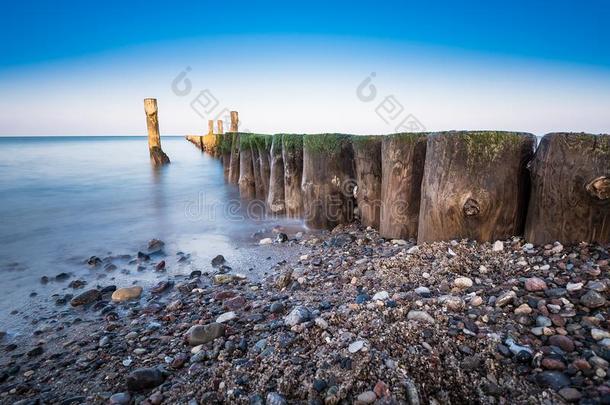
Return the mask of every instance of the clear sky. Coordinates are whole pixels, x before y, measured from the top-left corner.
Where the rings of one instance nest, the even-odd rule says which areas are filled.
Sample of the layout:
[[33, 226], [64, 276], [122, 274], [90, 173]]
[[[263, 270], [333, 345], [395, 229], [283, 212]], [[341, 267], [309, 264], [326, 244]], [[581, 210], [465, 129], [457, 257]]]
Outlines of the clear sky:
[[460, 129], [504, 129], [543, 133], [562, 130], [610, 133], [610, 2], [602, 0], [578, 1], [458, 1], [308, 2], [133, 1], [23, 1], [0, 4], [0, 135], [126, 135], [145, 134], [142, 98], [158, 97], [162, 135], [203, 132], [210, 118], [222, 117], [228, 109], [239, 110], [243, 129], [261, 132], [318, 132], [385, 133], [419, 127], [429, 130]]

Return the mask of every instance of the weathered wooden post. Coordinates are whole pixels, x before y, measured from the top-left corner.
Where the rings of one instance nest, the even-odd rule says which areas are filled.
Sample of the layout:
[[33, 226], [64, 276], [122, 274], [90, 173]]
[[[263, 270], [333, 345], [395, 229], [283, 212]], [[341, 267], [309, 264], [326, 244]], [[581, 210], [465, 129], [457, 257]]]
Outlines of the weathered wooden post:
[[356, 198], [361, 221], [364, 226], [370, 226], [379, 230], [381, 207], [382, 162], [381, 153], [381, 148], [382, 136], [353, 136], [351, 138], [354, 150], [355, 173], [356, 183]]
[[230, 132], [234, 132], [234, 133], [238, 132], [238, 127], [239, 123], [238, 112], [236, 111], [231, 111], [230, 114], [231, 123], [230, 126]]
[[353, 150], [349, 135], [335, 134], [321, 134], [317, 135], [305, 135], [303, 139], [303, 175], [302, 184], [305, 222], [310, 228], [325, 229], [331, 229], [339, 224], [352, 222], [353, 218], [354, 200], [353, 196], [354, 174]]
[[234, 184], [238, 184], [240, 175], [240, 133], [236, 132], [231, 132], [231, 151], [229, 169], [229, 183]]
[[224, 177], [227, 181], [229, 180], [231, 163], [231, 157], [233, 133], [220, 134], [220, 138], [218, 150], [221, 157], [221, 161], [223, 166]]
[[144, 101], [144, 105], [147, 121], [149, 152], [153, 165], [158, 166], [168, 164], [170, 163], [169, 157], [163, 152], [161, 146], [158, 119], [158, 113], [157, 100], [153, 98], [146, 98]]
[[282, 154], [284, 166], [284, 188], [285, 196], [284, 200], [285, 206], [285, 212], [288, 217], [294, 218], [298, 218], [302, 217], [303, 211], [302, 183], [303, 169], [303, 135], [291, 134], [284, 134], [282, 137]]
[[266, 197], [264, 194], [264, 188], [262, 176], [261, 171], [260, 156], [258, 146], [258, 144], [261, 140], [261, 136], [257, 134], [252, 134], [251, 137], [250, 147], [251, 149], [253, 170], [255, 186], [255, 192], [256, 198], [262, 201], [265, 201]]
[[484, 242], [507, 238], [522, 233], [529, 191], [529, 178], [526, 167], [533, 155], [535, 140], [533, 135], [524, 133], [471, 131], [461, 132], [452, 131], [428, 135], [424, 175], [421, 187], [421, 200], [418, 233], [418, 243], [459, 238], [468, 238]]
[[421, 195], [420, 190], [424, 169], [424, 165], [426, 154], [426, 133], [401, 133], [384, 136], [381, 146], [382, 178], [380, 224], [380, 235], [385, 238], [392, 239], [408, 239], [417, 237]]
[[255, 180], [253, 168], [252, 150], [251, 146], [252, 140], [252, 134], [241, 133], [239, 138], [240, 142], [240, 152], [239, 150], [240, 165], [239, 186], [240, 196], [245, 199], [252, 199], [256, 198]]
[[610, 242], [610, 134], [597, 135], [581, 133], [552, 133], [544, 136], [530, 165], [532, 188], [525, 230], [525, 237], [527, 241], [537, 244], [543, 244], [558, 241], [564, 243], [597, 242], [602, 244]]
[[257, 146], [258, 147], [260, 166], [260, 171], [262, 182], [263, 193], [264, 197], [263, 200], [266, 202], [269, 194], [270, 182], [270, 151], [272, 140], [272, 135], [259, 135]]
[[269, 213], [273, 215], [280, 215], [285, 213], [285, 205], [284, 200], [285, 196], [284, 183], [284, 166], [282, 154], [282, 134], [274, 134], [272, 140], [270, 154], [270, 172], [269, 191], [267, 201], [267, 205], [269, 209]]
[[223, 125], [223, 120], [217, 120], [217, 128], [218, 134], [224, 134]]

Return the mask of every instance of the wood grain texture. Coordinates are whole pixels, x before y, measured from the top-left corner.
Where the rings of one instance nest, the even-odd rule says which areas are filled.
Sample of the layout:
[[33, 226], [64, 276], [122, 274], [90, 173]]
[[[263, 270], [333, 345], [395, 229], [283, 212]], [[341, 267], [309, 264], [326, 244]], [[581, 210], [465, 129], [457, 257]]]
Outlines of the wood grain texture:
[[280, 134], [273, 135], [270, 153], [270, 172], [269, 191], [267, 201], [267, 206], [271, 214], [276, 215], [280, 215], [285, 213], [285, 205], [284, 200], [285, 196], [284, 183], [284, 166], [282, 154], [282, 135]]
[[306, 225], [314, 229], [331, 229], [340, 224], [352, 222], [355, 203], [353, 195], [353, 186], [355, 186], [353, 148], [349, 136], [338, 134], [322, 134], [320, 135], [305, 135], [303, 149], [303, 175], [302, 184], [304, 207], [304, 217]]
[[254, 178], [252, 151], [250, 145], [244, 145], [243, 137], [248, 135], [240, 134], [241, 142], [239, 156], [240, 162], [239, 166], [240, 170], [238, 185], [241, 198], [250, 200], [256, 198], [255, 177]]
[[236, 132], [231, 132], [232, 141], [231, 144], [231, 152], [229, 168], [229, 183], [234, 184], [239, 184], [240, 168], [240, 134]]
[[263, 193], [263, 201], [267, 201], [267, 198], [269, 194], [270, 174], [270, 144], [267, 140], [271, 137], [267, 135], [262, 138], [257, 144], [258, 152], [259, 153], [260, 171]]
[[381, 148], [382, 181], [381, 190], [380, 235], [385, 238], [409, 239], [417, 237], [421, 195], [420, 191], [423, 174], [426, 151], [426, 133], [404, 133], [385, 136], [382, 141]]
[[251, 142], [250, 149], [251, 147], [252, 161], [254, 178], [255, 186], [255, 192], [256, 198], [262, 201], [266, 201], [266, 197], [264, 193], [264, 188], [260, 165], [261, 165], [259, 151], [256, 142]]
[[558, 241], [565, 243], [591, 242], [610, 243], [610, 134], [598, 135], [579, 133], [552, 133], [544, 136], [537, 150], [530, 167], [532, 186], [525, 231], [525, 237], [530, 243], [543, 244]]
[[470, 132], [452, 132], [435, 133], [428, 136], [424, 175], [421, 187], [421, 201], [418, 231], [418, 243], [445, 240], [467, 238], [483, 242], [504, 239], [522, 233], [525, 218], [527, 201], [529, 197], [529, 178], [526, 167], [533, 155], [535, 140], [534, 135], [523, 133], [472, 131]]
[[144, 99], [144, 107], [147, 121], [148, 143], [151, 161], [154, 166], [160, 166], [170, 163], [169, 157], [164, 153], [161, 146], [158, 117], [158, 113], [157, 100], [153, 98]]
[[357, 188], [355, 194], [361, 222], [364, 226], [368, 226], [378, 229], [380, 225], [381, 205], [382, 164], [381, 151], [382, 136], [353, 136], [352, 141], [354, 152], [355, 176]]
[[282, 154], [284, 166], [284, 191], [285, 195], [284, 199], [286, 216], [293, 218], [301, 218], [303, 214], [303, 200], [301, 187], [303, 171], [303, 146], [302, 135], [284, 134], [282, 138]]

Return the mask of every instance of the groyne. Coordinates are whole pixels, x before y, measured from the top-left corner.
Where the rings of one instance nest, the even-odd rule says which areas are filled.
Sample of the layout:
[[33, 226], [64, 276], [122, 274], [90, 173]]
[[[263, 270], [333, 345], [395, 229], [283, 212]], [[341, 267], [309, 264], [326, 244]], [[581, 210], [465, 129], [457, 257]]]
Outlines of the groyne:
[[[590, 242], [610, 243], [610, 134], [554, 133], [545, 135], [537, 149], [533, 134], [497, 131], [451, 131], [431, 133], [406, 133], [386, 135], [294, 134], [261, 135], [234, 131], [222, 135], [213, 148], [203, 147], [204, 152], [221, 156], [228, 182], [238, 184], [242, 198], [262, 200], [270, 214], [302, 218], [310, 228], [331, 229], [338, 224], [348, 223], [358, 216], [363, 224], [378, 229], [382, 237], [394, 239], [414, 238], [421, 242], [457, 239], [469, 239], [486, 242], [522, 235], [531, 243], [542, 244], [558, 241], [564, 243]], [[198, 140], [186, 137], [196, 145]]]

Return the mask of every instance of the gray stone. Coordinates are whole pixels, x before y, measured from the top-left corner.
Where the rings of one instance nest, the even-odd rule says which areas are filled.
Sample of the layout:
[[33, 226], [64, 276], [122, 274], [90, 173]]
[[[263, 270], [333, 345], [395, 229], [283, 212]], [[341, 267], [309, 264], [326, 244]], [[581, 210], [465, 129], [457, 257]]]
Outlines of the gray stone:
[[284, 321], [286, 325], [293, 326], [308, 321], [311, 317], [311, 313], [306, 307], [302, 306], [297, 306], [285, 317]]
[[191, 346], [195, 346], [207, 343], [212, 341], [219, 337], [224, 336], [225, 328], [224, 324], [219, 323], [215, 322], [207, 325], [195, 325], [190, 328], [187, 333], [187, 340]]

